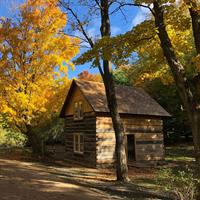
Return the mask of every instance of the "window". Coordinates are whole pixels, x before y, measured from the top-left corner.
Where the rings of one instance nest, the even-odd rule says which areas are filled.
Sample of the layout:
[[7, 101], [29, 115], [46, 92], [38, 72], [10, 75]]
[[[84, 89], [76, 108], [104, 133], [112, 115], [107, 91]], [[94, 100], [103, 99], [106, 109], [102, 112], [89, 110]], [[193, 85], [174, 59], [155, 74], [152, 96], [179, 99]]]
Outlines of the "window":
[[79, 101], [79, 119], [83, 119], [83, 105], [82, 101]]
[[75, 102], [74, 105], [74, 119], [83, 119], [83, 105], [82, 101], [78, 101], [80, 102]]
[[78, 109], [79, 111], [78, 107], [78, 103], [76, 101], [74, 104], [74, 119], [78, 119], [79, 113], [79, 112]]
[[75, 153], [79, 153], [83, 154], [84, 150], [84, 138], [83, 134], [76, 134], [78, 133], [74, 134], [74, 151]]

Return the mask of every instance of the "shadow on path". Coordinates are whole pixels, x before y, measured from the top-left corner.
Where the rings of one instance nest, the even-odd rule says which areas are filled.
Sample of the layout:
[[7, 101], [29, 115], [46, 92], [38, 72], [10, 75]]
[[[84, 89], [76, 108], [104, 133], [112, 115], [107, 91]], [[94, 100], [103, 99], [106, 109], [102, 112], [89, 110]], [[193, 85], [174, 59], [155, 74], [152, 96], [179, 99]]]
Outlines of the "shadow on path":
[[0, 199], [3, 200], [55, 200], [65, 199], [72, 200], [98, 200], [115, 199], [103, 192], [97, 190], [95, 191], [88, 188], [65, 181], [54, 174], [49, 173], [47, 167], [38, 165], [34, 163], [20, 162], [20, 161], [0, 159]]

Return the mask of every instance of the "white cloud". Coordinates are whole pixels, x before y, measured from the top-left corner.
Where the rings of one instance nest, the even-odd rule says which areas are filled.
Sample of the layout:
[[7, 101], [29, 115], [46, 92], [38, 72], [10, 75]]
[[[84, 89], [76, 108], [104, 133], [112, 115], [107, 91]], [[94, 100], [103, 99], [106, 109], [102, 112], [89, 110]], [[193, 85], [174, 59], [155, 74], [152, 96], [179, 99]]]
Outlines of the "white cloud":
[[149, 14], [150, 13], [148, 9], [144, 8], [139, 8], [139, 9], [136, 15], [133, 19], [131, 24], [131, 28], [139, 24], [144, 21], [144, 20], [148, 18]]

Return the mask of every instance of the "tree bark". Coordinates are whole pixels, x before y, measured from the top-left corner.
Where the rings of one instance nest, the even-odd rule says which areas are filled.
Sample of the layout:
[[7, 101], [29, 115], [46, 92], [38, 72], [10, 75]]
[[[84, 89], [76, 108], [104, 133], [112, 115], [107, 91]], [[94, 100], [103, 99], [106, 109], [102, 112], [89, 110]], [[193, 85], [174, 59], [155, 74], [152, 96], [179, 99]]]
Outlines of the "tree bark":
[[[159, 3], [159, 1], [154, 1], [154, 7], [155, 25], [158, 30], [158, 34], [161, 44], [162, 49], [165, 56], [172, 72], [179, 94], [186, 110], [190, 121], [191, 127], [196, 126], [196, 124], [192, 124], [196, 122], [197, 122], [197, 118], [195, 116], [198, 112], [196, 101], [188, 80], [186, 74], [185, 69], [176, 56], [171, 42], [167, 32], [166, 29], [164, 21], [164, 12], [162, 7]], [[199, 154], [200, 140], [199, 142], [200, 130], [196, 132], [196, 127], [193, 132], [193, 136], [194, 144], [197, 155]]]
[[[196, 108], [192, 115], [192, 132], [199, 136], [198, 138], [197, 136], [197, 145], [200, 144], [200, 137], [200, 133], [198, 133], [200, 130], [200, 108], [199, 110], [200, 102], [200, 73], [198, 73], [193, 77], [192, 84], [193, 88], [194, 86], [194, 94], [196, 106]], [[196, 54], [199, 55], [200, 53], [200, 11], [197, 4], [198, 4], [196, 0], [190, 1], [186, 0], [186, 2], [188, 5], [188, 7], [190, 14], [192, 22], [192, 27], [194, 39], [195, 46], [196, 50]], [[198, 148], [198, 150], [196, 153], [196, 159], [199, 163], [200, 165], [200, 148]]]
[[[200, 144], [199, 146], [200, 142], [200, 113], [197, 109], [192, 115], [192, 119], [191, 126], [193, 135], [193, 139], [195, 150], [195, 155], [196, 159], [195, 166], [195, 171], [194, 169], [195, 174], [194, 175], [197, 180], [200, 180]], [[200, 200], [200, 181], [196, 182], [196, 199], [199, 200]], [[194, 140], [194, 136], [195, 134], [196, 138]]]
[[43, 141], [37, 134], [33, 132], [32, 128], [28, 126], [27, 128], [27, 132], [25, 134], [28, 138], [28, 140], [31, 146], [33, 155], [44, 156], [44, 145]]
[[189, 7], [188, 9], [189, 9], [190, 14], [192, 21], [192, 25], [194, 40], [197, 54], [200, 54], [200, 16], [199, 12], [200, 12], [198, 7], [197, 2], [196, 0], [191, 1], [187, 0], [185, 0]]
[[[123, 125], [121, 121], [120, 116], [118, 112], [118, 108], [117, 104], [115, 86], [111, 68], [108, 60], [103, 60], [103, 68], [99, 61], [97, 61], [99, 71], [103, 79], [105, 88], [108, 105], [108, 107], [110, 111], [113, 124], [114, 132], [115, 130], [116, 146], [116, 160], [117, 164], [116, 168], [117, 180], [120, 181], [128, 181], [128, 171], [126, 154], [125, 147], [125, 134], [123, 130]], [[110, 37], [111, 33], [110, 32], [110, 30], [109, 7], [112, 1], [108, 0], [94, 0], [99, 8], [101, 13], [101, 27], [100, 29], [102, 38], [105, 37]], [[66, 9], [71, 12], [78, 24], [79, 28], [88, 42], [91, 48], [93, 48], [95, 44], [91, 38], [89, 36], [83, 26], [77, 14], [70, 8], [69, 4], [65, 3], [65, 1], [60, 0], [61, 5]]]
[[118, 108], [116, 96], [116, 90], [114, 82], [112, 75], [109, 71], [110, 65], [109, 61], [103, 61], [104, 73], [104, 82], [106, 93], [107, 100], [108, 104], [108, 108], [109, 108], [112, 120], [113, 126], [115, 132], [116, 144], [116, 151], [115, 149], [116, 155], [116, 168], [117, 180], [120, 181], [128, 181], [128, 170], [127, 166], [126, 149], [125, 147], [126, 143], [126, 137], [121, 119], [118, 110]]
[[[113, 124], [114, 132], [115, 130], [116, 146], [116, 168], [117, 180], [120, 181], [128, 181], [128, 171], [126, 154], [126, 150], [125, 146], [126, 144], [125, 140], [126, 135], [125, 135], [122, 122], [119, 115], [117, 102], [115, 86], [113, 77], [112, 72], [112, 68], [109, 61], [107, 60], [103, 60], [103, 69], [104, 73], [102, 78], [104, 82], [107, 100]], [[106, 37], [110, 37], [111, 33], [110, 34], [110, 29], [109, 8], [109, 1], [107, 0], [101, 0], [101, 27], [100, 29], [102, 38], [106, 36]]]
[[[154, 6], [153, 11], [154, 9], [155, 25], [158, 30], [158, 34], [161, 44], [162, 49], [165, 56], [172, 72], [178, 91], [184, 106], [187, 112], [188, 118], [190, 122], [191, 127], [193, 136], [193, 140], [195, 152], [196, 160], [196, 169], [195, 174], [198, 180], [199, 178], [200, 180], [200, 113], [198, 103], [196, 100], [197, 99], [196, 92], [192, 92], [192, 89], [188, 79], [186, 75], [185, 69], [176, 56], [170, 39], [166, 30], [166, 28], [164, 20], [164, 13], [162, 5], [160, 4], [160, 0], [158, 0], [153, 3]], [[200, 186], [198, 182], [197, 185], [197, 199], [200, 200]], [[196, 85], [194, 85], [195, 87], [196, 89]]]
[[[162, 49], [165, 56], [172, 72], [175, 81], [181, 98], [187, 111], [194, 109], [193, 100], [193, 95], [190, 88], [189, 83], [187, 79], [184, 67], [182, 65], [177, 58], [173, 49], [173, 47], [170, 39], [166, 30], [166, 27], [164, 21], [164, 13], [163, 8], [159, 3], [159, 1], [154, 1], [154, 9], [155, 25], [158, 30], [158, 34], [161, 44]], [[192, 108], [190, 107], [192, 104]]]

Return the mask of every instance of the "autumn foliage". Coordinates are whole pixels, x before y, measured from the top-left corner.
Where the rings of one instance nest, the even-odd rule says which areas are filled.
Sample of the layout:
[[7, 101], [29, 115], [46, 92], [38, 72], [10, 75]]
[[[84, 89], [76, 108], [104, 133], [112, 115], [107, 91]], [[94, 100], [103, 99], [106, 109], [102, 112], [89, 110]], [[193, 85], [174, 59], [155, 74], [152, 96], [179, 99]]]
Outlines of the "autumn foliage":
[[90, 73], [86, 70], [85, 70], [79, 74], [78, 75], [78, 79], [80, 80], [91, 81], [98, 82], [102, 82], [102, 78], [101, 78], [100, 74], [92, 74]]
[[51, 116], [51, 114], [57, 112], [61, 105], [62, 97], [60, 93], [64, 91], [68, 85], [69, 81], [67, 77], [67, 71], [69, 67], [74, 67], [70, 60], [79, 52], [79, 41], [63, 33], [63, 30], [66, 24], [66, 16], [57, 5], [58, 1], [56, 0], [29, 0], [20, 7], [18, 20], [5, 19], [1, 19], [0, 24], [0, 103], [0, 112], [6, 114], [7, 118], [11, 124], [29, 137], [30, 128], [38, 125]]

